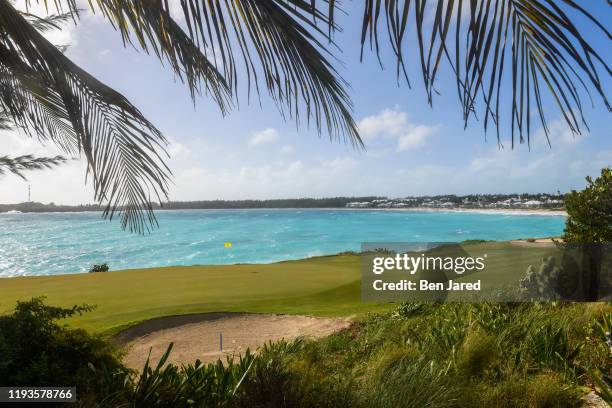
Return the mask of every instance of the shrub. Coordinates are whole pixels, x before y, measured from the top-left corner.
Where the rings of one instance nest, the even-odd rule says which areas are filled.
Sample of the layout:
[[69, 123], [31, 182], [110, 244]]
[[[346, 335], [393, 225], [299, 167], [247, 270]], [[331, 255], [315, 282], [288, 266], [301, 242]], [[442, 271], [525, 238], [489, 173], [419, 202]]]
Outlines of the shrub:
[[110, 271], [109, 270], [109, 268], [108, 264], [104, 263], [102, 264], [95, 264], [90, 268], [89, 273], [106, 272]]
[[403, 318], [408, 318], [418, 314], [422, 312], [424, 308], [425, 304], [418, 302], [404, 302], [395, 308], [393, 315], [394, 317]]
[[584, 243], [591, 243], [612, 242], [612, 168], [604, 168], [598, 178], [594, 180], [590, 177], [586, 177], [587, 183], [587, 187], [581, 191], [573, 191], [565, 197], [565, 205], [568, 216], [566, 222], [563, 238], [565, 242]]
[[520, 286], [522, 294], [531, 300], [554, 300], [558, 297], [557, 292], [557, 287], [561, 273], [561, 269], [557, 266], [553, 257], [549, 257], [542, 260], [542, 262], [537, 269], [532, 265], [529, 266], [524, 277], [520, 281]]
[[300, 339], [292, 342], [281, 341], [264, 345], [259, 351], [259, 355], [255, 360], [251, 369], [237, 393], [234, 404], [241, 408], [258, 408], [271, 407], [296, 408], [351, 407], [355, 406], [349, 384], [329, 377], [325, 375], [304, 360], [293, 361], [292, 357], [303, 349], [303, 343]]
[[102, 399], [120, 387], [128, 371], [121, 363], [117, 353], [111, 345], [99, 337], [90, 335], [83, 330], [71, 329], [59, 324], [59, 320], [90, 310], [93, 307], [85, 305], [68, 308], [53, 307], [44, 304], [42, 298], [34, 298], [25, 302], [18, 302], [12, 314], [0, 317], [0, 382], [6, 386], [44, 386], [71, 385], [77, 387], [79, 395], [92, 395], [96, 399]]

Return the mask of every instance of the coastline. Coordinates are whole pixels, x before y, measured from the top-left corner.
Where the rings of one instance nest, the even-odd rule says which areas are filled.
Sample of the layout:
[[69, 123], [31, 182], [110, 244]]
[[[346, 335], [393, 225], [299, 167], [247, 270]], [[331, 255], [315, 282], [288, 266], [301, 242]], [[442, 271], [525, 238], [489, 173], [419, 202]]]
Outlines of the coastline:
[[505, 209], [499, 208], [451, 208], [447, 209], [437, 208], [428, 208], [418, 207], [410, 209], [411, 210], [421, 212], [461, 212], [485, 214], [514, 215], [527, 215], [562, 216], [567, 217], [567, 212], [564, 210], [553, 210], [537, 208], [530, 209], [512, 208]]
[[[447, 208], [414, 207], [398, 208], [358, 208], [336, 207], [270, 207], [268, 208], [246, 208], [182, 209], [167, 209], [163, 208], [155, 209], [156, 212], [203, 211], [268, 211], [272, 210], [283, 211], [292, 211], [296, 210], [303, 211], [379, 211], [418, 212], [460, 213], [496, 214], [499, 215], [528, 215], [551, 216], [562, 216], [567, 217], [567, 212], [564, 210], [552, 210], [540, 208], [510, 208], [506, 209], [498, 208], [465, 208], [461, 207]], [[86, 210], [82, 211], [23, 211], [19, 213], [12, 213], [5, 211], [0, 211], [0, 215], [35, 214], [70, 214], [99, 213], [102, 211], [96, 210]]]
[[529, 215], [552, 216], [562, 216], [567, 217], [567, 212], [564, 210], [555, 210], [540, 208], [532, 208], [528, 209], [518, 208], [510, 208], [506, 209], [498, 208], [465, 208], [461, 207], [447, 208], [410, 207], [402, 208], [349, 208], [343, 207], [335, 208], [271, 208], [253, 209], [256, 210], [271, 210], [275, 209], [280, 210], [334, 210], [357, 211], [393, 211], [416, 212], [458, 213], [471, 213], [486, 214], [509, 215]]

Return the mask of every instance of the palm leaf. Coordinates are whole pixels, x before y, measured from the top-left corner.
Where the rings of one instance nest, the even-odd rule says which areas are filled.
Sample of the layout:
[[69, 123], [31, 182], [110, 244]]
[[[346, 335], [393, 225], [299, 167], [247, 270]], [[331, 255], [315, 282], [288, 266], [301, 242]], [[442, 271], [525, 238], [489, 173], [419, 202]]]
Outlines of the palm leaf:
[[[254, 89], [258, 94], [263, 85], [282, 112], [298, 122], [304, 114], [307, 122], [314, 122], [320, 134], [324, 127], [331, 137], [347, 141], [356, 146], [362, 146], [351, 112], [351, 102], [345, 90], [346, 84], [329, 61], [333, 58], [326, 44], [330, 41], [329, 34], [317, 25], [317, 19], [334, 28], [326, 14], [313, 6], [312, 2], [304, 0], [271, 0], [267, 1], [241, 0], [208, 1], [198, 0], [179, 0], [187, 29], [187, 34], [171, 19], [168, 0], [96, 0], [90, 2], [92, 10], [102, 13], [121, 34], [124, 42], [135, 45], [169, 63], [176, 74], [186, 81], [193, 96], [197, 94], [199, 84], [210, 79], [210, 73], [205, 72], [201, 66], [209, 63], [221, 72], [234, 96], [239, 96], [239, 77], [245, 76], [249, 93]], [[73, 12], [77, 11], [75, 1], [68, 0], [63, 3]], [[222, 97], [215, 97], [224, 111], [225, 107]], [[54, 6], [54, 1], [38, 0], [38, 2]]]
[[[548, 130], [544, 107], [546, 94], [555, 103], [572, 132], [581, 133], [587, 127], [583, 112], [584, 95], [596, 94], [609, 111], [610, 106], [605, 93], [604, 80], [610, 79], [610, 68], [600, 53], [591, 46], [575, 23], [580, 18], [587, 18], [606, 43], [611, 37], [604, 24], [588, 11], [588, 7], [571, 0], [369, 0], [365, 2], [362, 27], [362, 49], [369, 43], [371, 48], [378, 50], [382, 19], [386, 20], [387, 36], [396, 57], [399, 78], [411, 43], [417, 48], [423, 80], [430, 105], [436, 92], [435, 85], [442, 64], [447, 61], [455, 78], [465, 124], [481, 110], [485, 131], [491, 121], [495, 123], [498, 141], [500, 141], [500, 123], [504, 123], [503, 106], [509, 120], [512, 145], [516, 136], [520, 142], [530, 141], [532, 122], [530, 115], [534, 104], [547, 137]], [[405, 35], [412, 23], [416, 33], [414, 42]], [[430, 7], [433, 11], [433, 19], [424, 15]], [[333, 1], [328, 3], [331, 10], [334, 6]]]
[[[235, 1], [211, 2], [182, 0], [181, 4], [187, 27], [187, 33], [170, 17], [168, 1], [156, 0], [127, 1], [97, 0], [88, 3], [93, 11], [102, 13], [121, 34], [124, 44], [132, 44], [168, 63], [178, 77], [187, 84], [193, 98], [203, 92], [212, 96], [224, 113], [231, 107], [232, 99], [238, 96], [238, 72], [244, 69], [248, 91], [265, 86], [283, 113], [299, 121], [302, 114], [321, 132], [324, 126], [331, 136], [347, 140], [358, 146], [362, 145], [350, 112], [351, 103], [344, 89], [346, 85], [328, 60], [331, 55], [324, 43], [330, 37], [308, 18], [309, 14], [328, 23], [327, 16], [305, 1]], [[162, 161], [164, 138], [125, 98], [87, 74], [58, 52], [38, 33], [61, 21], [58, 16], [43, 22], [29, 14], [17, 13], [10, 4], [3, 4], [0, 10], [0, 24], [5, 25], [6, 41], [0, 44], [0, 84], [4, 105], [19, 125], [41, 139], [51, 139], [68, 154], [83, 153], [88, 160], [88, 173], [92, 175], [96, 199], [107, 204], [104, 214], [112, 218], [115, 212], [122, 213], [122, 226], [141, 233], [156, 223], [150, 202], [151, 197], [160, 199], [166, 195], [169, 171]], [[75, 0], [56, 1], [32, 0], [25, 4], [41, 3], [64, 17], [70, 15], [77, 23], [80, 16]]]
[[69, 21], [73, 21], [78, 15], [77, 13], [69, 12], [57, 14], [53, 14], [46, 16], [42, 17], [37, 15], [25, 12], [20, 13], [25, 17], [30, 24], [40, 32], [45, 32], [55, 30], [61, 30], [63, 25]]
[[160, 200], [167, 195], [169, 171], [163, 162], [163, 147], [166, 141], [161, 134], [142, 114], [121, 95], [97, 80], [74, 64], [49, 42], [8, 2], [2, 1], [0, 5], [0, 25], [4, 34], [0, 43], [0, 99], [17, 124], [41, 139], [50, 139], [66, 151], [83, 153], [87, 160], [89, 173], [92, 177], [96, 200], [106, 203], [104, 215], [112, 218], [115, 213], [120, 213], [122, 226], [132, 231], [143, 232], [156, 223], [151, 204], [152, 199]]
[[23, 173], [26, 171], [38, 170], [51, 168], [65, 162], [66, 160], [63, 156], [45, 157], [35, 157], [32, 155], [25, 155], [14, 157], [4, 156], [0, 156], [0, 176], [9, 173], [15, 174], [24, 180], [27, 180]]

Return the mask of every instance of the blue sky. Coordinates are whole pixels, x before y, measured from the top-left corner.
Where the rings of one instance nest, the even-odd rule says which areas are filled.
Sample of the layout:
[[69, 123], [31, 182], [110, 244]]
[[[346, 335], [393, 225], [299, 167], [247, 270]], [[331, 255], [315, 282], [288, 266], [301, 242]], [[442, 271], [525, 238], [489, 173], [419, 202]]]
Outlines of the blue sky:
[[[283, 120], [266, 94], [261, 96], [261, 107], [255, 98], [248, 105], [243, 97], [239, 108], [223, 118], [213, 102], [204, 96], [193, 104], [186, 89], [156, 58], [123, 46], [119, 35], [99, 16], [86, 15], [78, 26], [68, 25], [62, 32], [49, 34], [56, 44], [71, 44], [67, 54], [78, 64], [129, 98], [171, 140], [169, 165], [174, 174], [174, 183], [170, 192], [170, 200], [314, 197], [349, 195], [374, 195], [399, 196], [448, 193], [551, 192], [582, 188], [585, 175], [596, 175], [602, 167], [612, 165], [612, 141], [608, 127], [610, 115], [603, 107], [585, 109], [592, 132], [575, 138], [564, 124], [556, 108], [547, 100], [551, 131], [552, 149], [547, 146], [542, 130], [535, 130], [530, 151], [525, 144], [511, 150], [507, 132], [501, 132], [505, 148], [499, 150], [494, 131], [486, 139], [481, 122], [472, 121], [465, 131], [453, 81], [441, 80], [433, 108], [428, 106], [416, 63], [412, 64], [409, 73], [413, 86], [410, 90], [404, 82], [398, 87], [389, 48], [382, 50], [382, 59], [386, 66], [382, 70], [374, 55], [366, 52], [364, 63], [359, 63], [360, 14], [353, 2], [350, 18], [340, 16], [344, 31], [335, 37], [343, 50], [339, 71], [351, 85], [349, 92], [354, 104], [354, 116], [359, 123], [366, 147], [365, 151], [337, 142], [330, 142], [326, 134], [318, 136], [315, 129], [297, 128], [293, 122]], [[75, 160], [57, 170], [28, 174], [35, 201], [77, 204], [92, 202], [91, 188], [85, 184], [85, 167], [82, 160]], [[15, 133], [3, 133], [3, 154], [47, 154], [55, 152], [52, 146], [41, 147], [37, 142]], [[0, 179], [1, 202], [21, 202], [27, 198], [27, 183], [13, 176], [6, 176]], [[603, 0], [595, 7], [603, 13], [610, 13]]]

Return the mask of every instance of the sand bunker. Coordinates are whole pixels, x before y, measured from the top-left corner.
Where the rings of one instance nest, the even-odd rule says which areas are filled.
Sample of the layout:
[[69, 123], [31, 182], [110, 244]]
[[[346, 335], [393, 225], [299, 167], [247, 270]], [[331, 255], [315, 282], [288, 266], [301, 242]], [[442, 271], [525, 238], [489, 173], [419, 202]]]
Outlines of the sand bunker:
[[115, 337], [116, 342], [127, 346], [127, 354], [123, 362], [131, 368], [142, 369], [151, 348], [151, 361], [156, 363], [171, 342], [175, 342], [169, 361], [176, 364], [194, 363], [197, 358], [208, 363], [221, 358], [224, 362], [225, 356], [243, 353], [248, 348], [253, 350], [267, 342], [283, 339], [290, 340], [298, 337], [317, 338], [329, 335], [336, 331], [349, 326], [350, 319], [334, 319], [289, 315], [254, 314], [234, 313], [207, 313], [203, 314], [179, 316], [153, 319], [126, 330]]
[[[556, 245], [552, 238], [538, 238], [530, 240], [525, 239], [515, 240], [510, 241], [512, 244], [525, 247], [555, 247]], [[555, 240], [563, 242], [560, 238], [555, 238]]]

